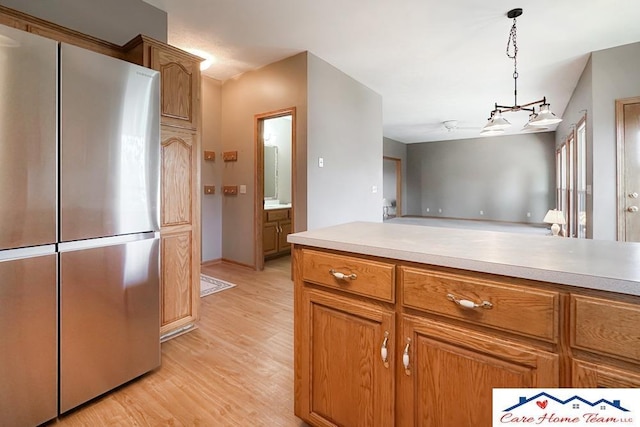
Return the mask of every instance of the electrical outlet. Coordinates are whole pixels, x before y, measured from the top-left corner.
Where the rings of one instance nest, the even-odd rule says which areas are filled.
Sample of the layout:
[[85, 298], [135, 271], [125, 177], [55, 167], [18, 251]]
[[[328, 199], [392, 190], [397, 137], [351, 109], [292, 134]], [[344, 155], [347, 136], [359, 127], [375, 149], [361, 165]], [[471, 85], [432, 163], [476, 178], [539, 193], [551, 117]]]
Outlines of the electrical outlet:
[[529, 212], [528, 211], [526, 215], [529, 219], [531, 217], [531, 213]]
[[324, 164], [324, 159], [321, 157], [319, 157], [318, 160], [318, 166], [319, 168], [323, 168]]
[[239, 188], [239, 193], [242, 194], [246, 194], [247, 190], [247, 189], [246, 185], [240, 185]]
[[479, 211], [479, 212], [481, 216], [484, 215], [484, 211], [482, 210]]
[[377, 193], [378, 189], [376, 185], [373, 185], [372, 188], [372, 193]]

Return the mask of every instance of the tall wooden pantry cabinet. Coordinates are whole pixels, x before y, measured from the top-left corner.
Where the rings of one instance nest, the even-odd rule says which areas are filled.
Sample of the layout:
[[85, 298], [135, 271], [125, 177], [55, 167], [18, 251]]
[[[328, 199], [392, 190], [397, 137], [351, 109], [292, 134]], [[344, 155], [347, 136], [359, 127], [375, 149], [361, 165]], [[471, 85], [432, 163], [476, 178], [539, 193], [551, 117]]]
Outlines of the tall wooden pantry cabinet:
[[130, 61], [158, 70], [161, 75], [161, 292], [161, 335], [163, 340], [176, 336], [191, 329], [198, 318], [200, 261], [200, 147], [200, 63], [203, 59], [142, 35], [135, 38], [124, 47]]

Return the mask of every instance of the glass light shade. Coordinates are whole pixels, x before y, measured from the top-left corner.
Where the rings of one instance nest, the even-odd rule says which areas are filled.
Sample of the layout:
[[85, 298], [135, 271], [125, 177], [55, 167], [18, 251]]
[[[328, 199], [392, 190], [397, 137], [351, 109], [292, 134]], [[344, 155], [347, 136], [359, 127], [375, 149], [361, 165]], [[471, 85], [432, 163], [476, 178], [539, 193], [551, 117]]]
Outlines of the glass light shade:
[[483, 129], [480, 133], [481, 136], [492, 136], [504, 134], [504, 129]]
[[565, 225], [566, 221], [563, 212], [558, 210], [553, 209], [548, 211], [543, 220], [543, 222], [550, 224], [554, 224]]
[[536, 114], [533, 118], [531, 118], [528, 124], [532, 126], [540, 126], [540, 127], [558, 123], [562, 121], [562, 119], [557, 117], [554, 113], [549, 110], [549, 104], [543, 104], [540, 108], [540, 112]]
[[502, 117], [501, 111], [496, 111], [493, 115], [489, 120], [483, 129], [483, 130], [503, 130], [511, 126], [511, 123]]

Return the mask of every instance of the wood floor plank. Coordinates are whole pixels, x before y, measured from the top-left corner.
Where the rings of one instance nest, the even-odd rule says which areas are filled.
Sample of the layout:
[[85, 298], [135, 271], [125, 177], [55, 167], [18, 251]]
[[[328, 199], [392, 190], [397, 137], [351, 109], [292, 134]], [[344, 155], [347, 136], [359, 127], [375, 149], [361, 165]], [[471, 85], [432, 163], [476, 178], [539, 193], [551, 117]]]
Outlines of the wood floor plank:
[[201, 299], [201, 319], [196, 330], [177, 337], [162, 344], [162, 364], [160, 368], [107, 394], [61, 417], [49, 424], [67, 426], [307, 426], [293, 414], [293, 284], [290, 277], [290, 257], [268, 261], [263, 272], [257, 272], [238, 266], [225, 264], [203, 267], [203, 273], [236, 284], [234, 288], [213, 294]]

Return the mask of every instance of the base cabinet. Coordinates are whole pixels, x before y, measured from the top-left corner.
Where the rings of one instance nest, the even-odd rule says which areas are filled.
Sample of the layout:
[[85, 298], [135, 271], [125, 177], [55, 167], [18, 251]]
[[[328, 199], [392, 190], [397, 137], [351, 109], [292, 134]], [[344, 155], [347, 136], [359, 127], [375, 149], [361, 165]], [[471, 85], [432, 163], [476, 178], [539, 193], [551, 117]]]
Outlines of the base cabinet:
[[264, 211], [263, 234], [263, 251], [265, 257], [275, 257], [280, 255], [289, 254], [291, 250], [291, 246], [287, 241], [287, 237], [291, 232], [291, 209], [274, 209]]
[[534, 281], [314, 248], [297, 245], [292, 249], [295, 295], [294, 332], [295, 414], [313, 426], [409, 426], [436, 427], [487, 426], [492, 425], [492, 389], [497, 388], [616, 387], [640, 387], [640, 298]]
[[399, 367], [398, 384], [398, 425], [404, 426], [447, 427], [470, 426], [490, 426], [492, 417], [492, 388], [558, 387], [559, 378], [559, 359], [557, 355], [509, 340], [499, 339], [494, 336], [412, 316], [404, 316], [402, 320], [403, 359]]
[[[317, 426], [393, 426], [394, 370], [390, 359], [393, 342], [389, 339], [394, 327], [394, 313], [374, 305], [315, 290], [304, 290], [299, 297], [301, 311], [305, 313], [303, 320], [297, 324], [299, 358], [297, 362], [296, 389], [300, 398], [296, 400], [295, 409], [296, 415]], [[387, 359], [382, 359], [382, 348], [389, 348]]]

